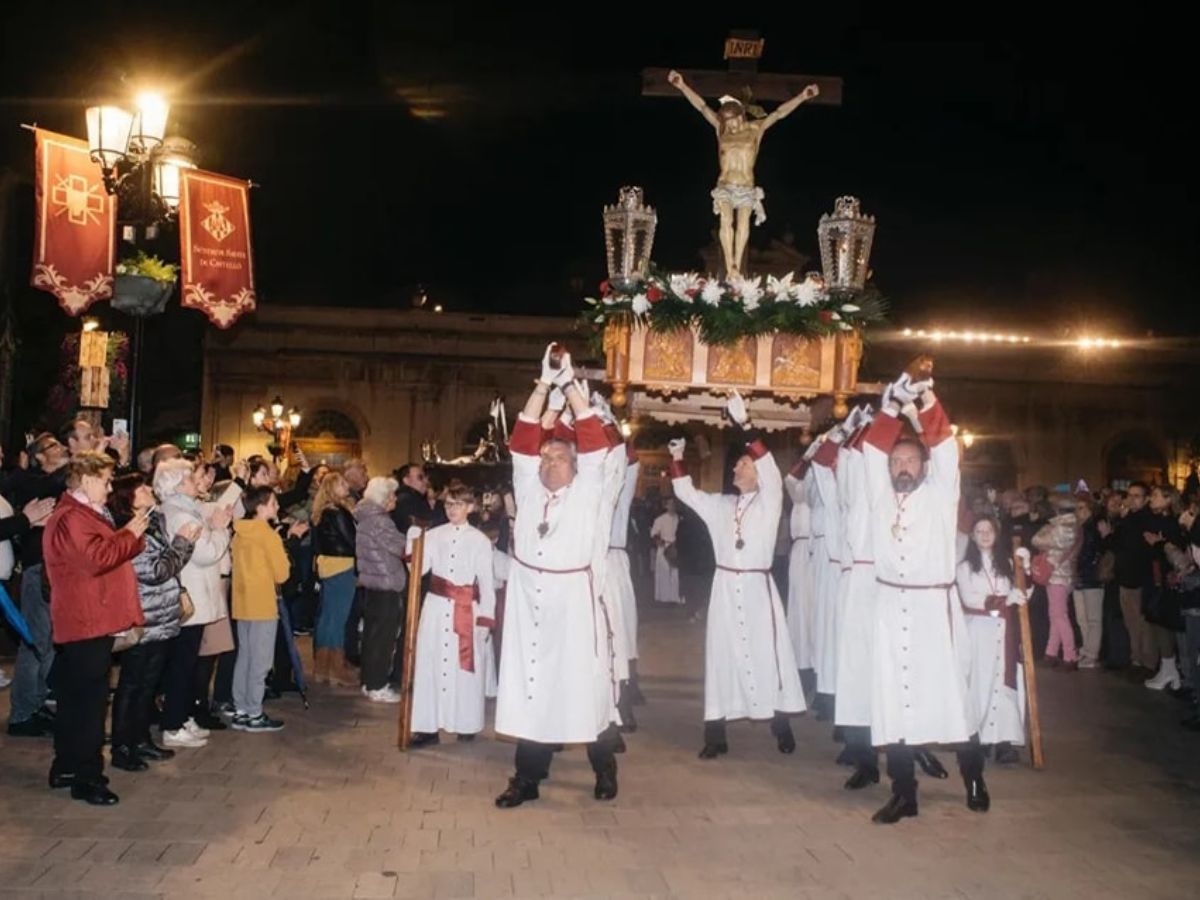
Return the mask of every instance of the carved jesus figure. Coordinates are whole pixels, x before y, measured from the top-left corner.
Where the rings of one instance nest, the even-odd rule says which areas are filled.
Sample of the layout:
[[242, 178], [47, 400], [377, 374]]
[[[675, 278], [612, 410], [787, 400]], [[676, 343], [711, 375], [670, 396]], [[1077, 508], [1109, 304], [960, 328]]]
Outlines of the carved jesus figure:
[[745, 104], [730, 95], [721, 97], [716, 111], [709, 107], [705, 100], [688, 85], [678, 71], [670, 71], [668, 79], [716, 130], [718, 144], [720, 169], [717, 186], [711, 192], [714, 212], [720, 219], [720, 240], [728, 279], [738, 275], [748, 240], [752, 211], [756, 225], [761, 225], [766, 219], [763, 203], [764, 191], [755, 184], [754, 167], [763, 135], [770, 127], [793, 112], [803, 103], [817, 96], [820, 90], [816, 84], [810, 84], [801, 93], [784, 103], [763, 119], [747, 119]]

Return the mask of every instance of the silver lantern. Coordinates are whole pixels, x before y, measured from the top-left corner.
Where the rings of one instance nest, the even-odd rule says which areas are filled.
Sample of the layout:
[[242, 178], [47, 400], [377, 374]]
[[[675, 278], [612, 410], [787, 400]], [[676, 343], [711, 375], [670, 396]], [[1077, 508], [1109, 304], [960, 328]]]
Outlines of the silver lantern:
[[609, 281], [614, 289], [624, 292], [632, 291], [646, 278], [657, 220], [655, 209], [644, 204], [642, 187], [626, 186], [620, 189], [617, 203], [613, 206], [605, 206], [603, 214]]
[[834, 213], [822, 215], [818, 227], [818, 233], [823, 271], [827, 289], [839, 289], [862, 290], [869, 275], [869, 261], [876, 224], [873, 216], [862, 215], [857, 197], [844, 196], [836, 199]]

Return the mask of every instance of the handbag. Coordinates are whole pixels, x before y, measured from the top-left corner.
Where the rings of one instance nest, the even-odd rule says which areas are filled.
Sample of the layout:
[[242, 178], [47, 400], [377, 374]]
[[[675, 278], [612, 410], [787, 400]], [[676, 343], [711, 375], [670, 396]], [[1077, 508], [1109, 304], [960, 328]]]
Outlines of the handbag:
[[1042, 552], [1035, 555], [1031, 561], [1031, 574], [1033, 582], [1040, 586], [1049, 586], [1054, 572], [1054, 566], [1046, 553]]
[[180, 606], [180, 620], [183, 624], [195, 614], [195, 608], [194, 604], [187, 589], [181, 586], [179, 598]]

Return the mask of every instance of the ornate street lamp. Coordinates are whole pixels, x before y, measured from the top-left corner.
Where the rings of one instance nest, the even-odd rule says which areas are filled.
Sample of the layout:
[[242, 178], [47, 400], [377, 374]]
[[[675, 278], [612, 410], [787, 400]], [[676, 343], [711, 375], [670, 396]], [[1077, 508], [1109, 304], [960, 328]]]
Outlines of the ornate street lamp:
[[285, 415], [285, 405], [283, 399], [278, 395], [271, 401], [269, 410], [262, 404], [256, 407], [251, 416], [254, 426], [272, 436], [272, 442], [266, 447], [277, 464], [290, 445], [293, 430], [300, 426], [302, 419], [300, 411], [295, 407], [288, 408]]

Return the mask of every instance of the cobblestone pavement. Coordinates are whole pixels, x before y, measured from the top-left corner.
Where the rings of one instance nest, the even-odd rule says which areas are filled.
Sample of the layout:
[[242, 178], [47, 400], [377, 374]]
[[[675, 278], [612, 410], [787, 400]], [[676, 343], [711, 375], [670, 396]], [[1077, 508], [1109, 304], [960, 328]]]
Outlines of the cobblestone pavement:
[[[46, 787], [50, 741], [0, 737], [0, 897], [244, 897], [419, 898], [598, 897], [1004, 898], [1119, 900], [1194, 896], [1200, 881], [1200, 737], [1178, 730], [1179, 703], [1108, 672], [1041, 673], [1047, 768], [988, 768], [993, 810], [984, 816], [966, 810], [960, 780], [921, 782], [921, 815], [893, 827], [872, 826], [869, 815], [886, 800], [886, 786], [848, 794], [827, 725], [807, 717], [795, 722], [799, 748], [790, 758], [777, 753], [765, 723], [730, 725], [730, 755], [715, 761], [699, 761], [703, 630], [674, 610], [650, 610], [643, 631], [643, 684], [649, 703], [637, 710], [641, 725], [620, 762], [620, 797], [609, 804], [591, 799], [592, 774], [579, 747], [560, 754], [539, 800], [516, 810], [500, 811], [491, 804], [511, 769], [512, 745], [488, 738], [464, 745], [451, 740], [406, 755], [395, 751], [395, 707], [377, 706], [346, 690], [317, 689], [307, 713], [292, 694], [271, 706], [288, 728], [273, 735], [215, 734], [209, 745], [137, 774], [109, 770], [120, 806], [92, 809]], [[0, 697], [0, 715], [7, 717], [7, 690]]]

